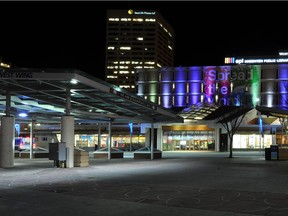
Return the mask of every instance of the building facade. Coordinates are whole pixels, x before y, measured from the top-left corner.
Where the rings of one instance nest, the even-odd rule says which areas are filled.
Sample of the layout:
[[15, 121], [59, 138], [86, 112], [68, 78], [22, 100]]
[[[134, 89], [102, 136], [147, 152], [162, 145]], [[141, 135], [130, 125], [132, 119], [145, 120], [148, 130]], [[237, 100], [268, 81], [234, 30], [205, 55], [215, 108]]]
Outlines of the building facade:
[[271, 64], [267, 65], [234, 65], [214, 66], [176, 67], [147, 70], [138, 70], [138, 95], [143, 97], [167, 108], [184, 108], [201, 102], [225, 105], [233, 105], [237, 106], [245, 104], [254, 106], [258, 104], [269, 107], [275, 106], [280, 107], [287, 107], [287, 94], [288, 64]]
[[108, 10], [107, 13], [106, 40], [106, 62], [105, 81], [125, 89], [136, 94], [137, 89], [135, 84], [137, 80], [137, 75], [136, 70], [141, 69], [169, 67], [173, 66], [174, 62], [174, 32], [172, 28], [158, 11], [123, 10]]
[[[275, 58], [261, 58], [247, 59], [247, 63], [241, 63], [229, 62], [221, 66], [202, 66], [180, 67], [166, 67], [158, 69], [142, 69], [138, 71], [138, 95], [169, 109], [182, 110], [191, 107], [197, 108], [198, 104], [211, 104], [233, 106], [248, 106], [254, 108], [258, 105], [283, 109], [287, 109], [288, 103], [288, 65], [285, 58], [281, 57]], [[185, 124], [163, 125], [159, 125], [159, 148], [162, 150], [228, 150], [227, 133], [220, 125], [213, 122], [204, 121], [195, 119], [185, 119]], [[288, 144], [286, 135], [283, 131], [281, 124], [277, 118], [262, 116], [253, 108], [245, 117], [242, 123], [233, 138], [233, 149], [242, 149], [260, 150], [273, 144], [279, 144], [284, 145]]]

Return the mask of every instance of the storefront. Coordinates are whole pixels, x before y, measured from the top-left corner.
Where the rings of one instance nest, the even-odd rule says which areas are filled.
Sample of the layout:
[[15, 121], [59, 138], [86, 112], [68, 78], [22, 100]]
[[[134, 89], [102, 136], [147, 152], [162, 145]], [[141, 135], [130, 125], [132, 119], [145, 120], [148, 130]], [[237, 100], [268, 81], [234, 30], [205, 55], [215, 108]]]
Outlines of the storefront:
[[208, 150], [215, 151], [215, 143], [216, 137], [214, 128], [210, 128], [205, 125], [193, 125], [181, 126], [163, 126], [162, 131], [163, 135], [162, 136], [163, 151], [171, 151], [184, 150], [199, 151]]
[[[130, 144], [131, 146], [132, 151], [133, 150], [141, 148], [145, 146], [145, 136], [143, 135], [131, 135], [131, 137], [128, 133], [127, 135], [112, 135], [111, 140], [111, 147], [113, 148], [117, 148], [123, 150], [130, 150]], [[100, 142], [98, 142], [98, 134], [75, 134], [75, 146], [80, 148], [87, 149], [93, 149], [95, 150], [99, 148], [106, 148], [108, 145], [108, 138], [109, 140], [108, 134], [101, 134], [100, 138]], [[98, 148], [98, 143], [100, 143], [100, 145]]]

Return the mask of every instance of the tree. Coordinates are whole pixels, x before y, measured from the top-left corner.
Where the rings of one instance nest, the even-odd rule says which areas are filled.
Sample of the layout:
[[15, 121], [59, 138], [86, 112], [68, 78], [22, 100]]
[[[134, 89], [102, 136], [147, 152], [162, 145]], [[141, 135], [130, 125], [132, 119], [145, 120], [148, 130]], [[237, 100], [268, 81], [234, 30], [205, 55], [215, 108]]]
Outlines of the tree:
[[233, 156], [233, 137], [235, 133], [236, 133], [244, 118], [247, 112], [251, 110], [251, 108], [242, 106], [241, 107], [233, 106], [226, 106], [231, 108], [228, 108], [232, 111], [228, 112], [224, 112], [227, 114], [224, 114], [218, 117], [218, 119], [217, 123], [219, 123], [226, 129], [228, 136], [229, 150], [230, 148], [229, 154], [229, 158], [232, 158]]

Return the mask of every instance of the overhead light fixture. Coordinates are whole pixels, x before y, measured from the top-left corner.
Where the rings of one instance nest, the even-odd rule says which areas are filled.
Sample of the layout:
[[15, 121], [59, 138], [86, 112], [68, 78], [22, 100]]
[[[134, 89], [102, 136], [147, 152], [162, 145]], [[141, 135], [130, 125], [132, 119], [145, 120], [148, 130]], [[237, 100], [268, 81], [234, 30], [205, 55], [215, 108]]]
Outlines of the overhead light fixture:
[[78, 82], [79, 81], [75, 79], [71, 79], [70, 82], [72, 84], [77, 84]]
[[18, 116], [20, 117], [24, 117], [24, 118], [28, 116], [27, 113], [19, 113]]

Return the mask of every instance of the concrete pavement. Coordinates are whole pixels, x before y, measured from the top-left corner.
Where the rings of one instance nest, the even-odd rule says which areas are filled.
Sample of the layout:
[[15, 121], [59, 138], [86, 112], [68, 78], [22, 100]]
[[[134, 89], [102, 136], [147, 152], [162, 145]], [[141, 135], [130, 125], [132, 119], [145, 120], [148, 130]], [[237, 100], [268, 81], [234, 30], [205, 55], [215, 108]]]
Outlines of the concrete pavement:
[[64, 216], [91, 215], [108, 216], [112, 215], [127, 216], [161, 215], [170, 216], [235, 216], [261, 215], [274, 216], [288, 215], [288, 161], [266, 161], [262, 152], [234, 152], [234, 158], [228, 158], [228, 153], [210, 152], [163, 152], [163, 158], [154, 160], [144, 159], [133, 159], [132, 153], [126, 152], [124, 159], [98, 159], [90, 158], [90, 167], [58, 168], [53, 166], [53, 161], [46, 159], [15, 159], [15, 167], [6, 169], [0, 167], [0, 216], [33, 216], [37, 215], [46, 216]]

